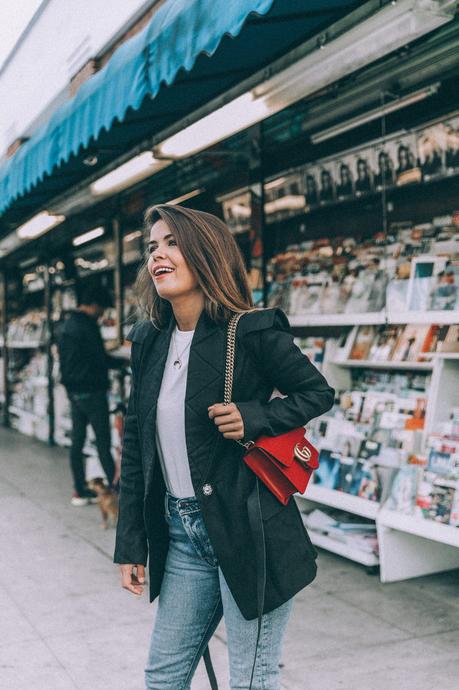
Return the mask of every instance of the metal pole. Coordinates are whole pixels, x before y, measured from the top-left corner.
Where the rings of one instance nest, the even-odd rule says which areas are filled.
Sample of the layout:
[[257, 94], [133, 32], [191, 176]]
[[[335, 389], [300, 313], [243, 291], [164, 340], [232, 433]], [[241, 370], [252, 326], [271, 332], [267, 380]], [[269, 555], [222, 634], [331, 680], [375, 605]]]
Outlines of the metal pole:
[[1, 272], [0, 287], [0, 294], [2, 318], [1, 330], [2, 346], [3, 370], [3, 375], [2, 373], [4, 397], [2, 415], [4, 427], [9, 427], [9, 389], [8, 366], [9, 365], [7, 341], [7, 310], [8, 306], [7, 291], [7, 276], [5, 271]]
[[264, 143], [263, 122], [261, 122], [259, 126], [259, 144], [258, 142], [260, 164], [259, 165], [259, 180], [261, 189], [260, 202], [260, 233], [262, 248], [262, 272], [263, 294], [263, 306], [267, 308], [268, 300], [267, 265], [266, 246], [266, 229], [265, 206], [265, 182], [264, 159]]
[[265, 209], [265, 181], [263, 151], [263, 122], [251, 127], [249, 166], [249, 184], [252, 190], [256, 187], [256, 207], [252, 203], [252, 229], [255, 235], [254, 241], [252, 247], [258, 239], [261, 253], [261, 261], [259, 265], [261, 269], [263, 297], [263, 307], [267, 306], [268, 289], [267, 280], [267, 266], [265, 246], [266, 234]]
[[[114, 278], [115, 300], [116, 317], [117, 339], [117, 346], [121, 347], [124, 341], [124, 319], [125, 315], [124, 304], [123, 257], [123, 243], [122, 228], [119, 216], [115, 216], [112, 220], [113, 233], [115, 245], [115, 263]], [[118, 380], [121, 399], [124, 401], [125, 397], [125, 392], [123, 371], [121, 368], [116, 374]]]
[[121, 223], [117, 215], [112, 220], [112, 226], [115, 245], [115, 261], [114, 280], [115, 300], [117, 339], [117, 343], [118, 347], [122, 346], [124, 339], [123, 329], [124, 319], [124, 297], [123, 274], [123, 243]]
[[50, 274], [48, 265], [46, 263], [43, 276], [44, 282], [44, 297], [46, 317], [46, 349], [48, 388], [48, 423], [49, 427], [48, 434], [48, 442], [50, 446], [54, 446], [55, 442], [54, 438], [55, 426], [54, 386], [53, 375], [53, 357], [52, 353], [53, 333], [52, 312]]

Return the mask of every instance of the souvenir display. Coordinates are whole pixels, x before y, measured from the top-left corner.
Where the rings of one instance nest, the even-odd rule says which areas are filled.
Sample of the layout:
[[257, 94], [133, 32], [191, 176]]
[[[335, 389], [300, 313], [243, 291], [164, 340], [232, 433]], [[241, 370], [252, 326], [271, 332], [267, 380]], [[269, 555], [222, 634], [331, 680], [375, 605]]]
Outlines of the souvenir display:
[[303, 192], [301, 173], [298, 172], [281, 177], [265, 184], [265, 212], [266, 222], [270, 223], [279, 221], [302, 212], [304, 212], [306, 204], [305, 194]]
[[333, 176], [334, 172], [333, 164], [331, 162], [330, 164], [319, 165], [319, 203], [323, 205], [334, 201], [336, 197], [336, 184]]
[[453, 174], [459, 170], [459, 116], [454, 118], [453, 118], [445, 123], [446, 129], [446, 140], [445, 165], [447, 174]]
[[376, 162], [375, 167], [374, 184], [377, 191], [392, 186], [395, 181], [395, 165], [388, 148], [386, 144], [376, 145], [374, 153]]
[[375, 172], [373, 149], [368, 149], [358, 152], [360, 153], [354, 155], [355, 191], [356, 196], [360, 196], [373, 191], [374, 189], [374, 178]]
[[11, 345], [17, 343], [34, 345], [43, 343], [46, 337], [46, 314], [44, 310], [32, 310], [22, 315], [9, 320], [7, 331], [7, 344]]
[[306, 241], [288, 246], [286, 250], [274, 256], [267, 269], [271, 286], [269, 306], [287, 305], [287, 311], [293, 315], [328, 313], [332, 314], [378, 312], [387, 307], [390, 311], [451, 310], [459, 309], [459, 227], [449, 224], [451, 215], [422, 225], [403, 223], [392, 225], [386, 238], [379, 232], [370, 237], [333, 237]]
[[398, 186], [420, 182], [422, 178], [421, 171], [417, 162], [416, 136], [413, 132], [400, 138], [391, 140], [388, 144], [389, 154], [394, 163], [395, 177], [395, 181]]
[[249, 190], [245, 190], [220, 199], [222, 204], [224, 219], [229, 228], [233, 234], [238, 234], [243, 232], [247, 232], [250, 228], [251, 222], [251, 195]]
[[448, 130], [445, 124], [441, 123], [427, 128], [417, 133], [417, 147], [419, 162], [423, 178], [425, 180], [435, 179], [445, 173], [445, 157], [447, 146], [447, 138]]
[[340, 200], [352, 197], [355, 195], [355, 181], [354, 156], [345, 156], [334, 161], [334, 178], [336, 182], [336, 198]]
[[303, 183], [306, 202], [306, 208], [310, 209], [318, 206], [319, 202], [319, 193], [318, 180], [317, 176], [318, 170], [313, 166], [306, 166], [304, 173], [304, 179]]

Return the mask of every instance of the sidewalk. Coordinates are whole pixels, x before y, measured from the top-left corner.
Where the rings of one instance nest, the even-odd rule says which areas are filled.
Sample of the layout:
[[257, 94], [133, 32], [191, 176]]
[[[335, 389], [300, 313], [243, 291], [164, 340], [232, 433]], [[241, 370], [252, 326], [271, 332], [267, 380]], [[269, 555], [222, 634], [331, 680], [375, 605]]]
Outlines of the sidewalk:
[[[29, 440], [13, 431], [0, 430], [0, 690], [143, 690], [143, 670], [155, 608], [144, 595], [138, 599], [120, 588], [117, 566], [112, 563], [114, 530], [101, 530], [98, 506], [75, 508], [70, 505], [70, 475], [66, 452]], [[325, 552], [319, 553], [319, 578], [298, 596], [286, 642], [284, 658], [284, 687], [289, 690], [429, 690], [432, 686], [454, 688], [459, 661], [459, 571], [384, 586], [361, 567]], [[225, 633], [223, 624], [210, 646], [222, 690], [228, 690]], [[209, 690], [202, 664], [192, 685], [192, 690]]]

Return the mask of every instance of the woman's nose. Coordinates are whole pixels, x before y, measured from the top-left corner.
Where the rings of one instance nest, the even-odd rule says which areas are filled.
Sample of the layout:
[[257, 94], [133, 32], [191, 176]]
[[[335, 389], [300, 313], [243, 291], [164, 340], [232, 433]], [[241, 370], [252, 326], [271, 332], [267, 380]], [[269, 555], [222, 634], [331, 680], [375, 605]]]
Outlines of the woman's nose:
[[156, 262], [160, 259], [165, 259], [166, 257], [166, 253], [165, 251], [158, 248], [152, 254], [153, 257], [153, 261]]

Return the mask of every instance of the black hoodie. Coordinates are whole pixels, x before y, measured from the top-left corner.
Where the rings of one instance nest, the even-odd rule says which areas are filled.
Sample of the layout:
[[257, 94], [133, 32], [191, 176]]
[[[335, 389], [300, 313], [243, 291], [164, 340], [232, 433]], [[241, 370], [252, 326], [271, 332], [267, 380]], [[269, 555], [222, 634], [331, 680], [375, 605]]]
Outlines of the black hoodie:
[[81, 311], [77, 311], [67, 312], [56, 327], [56, 336], [60, 359], [61, 381], [69, 393], [80, 393], [107, 390], [109, 386], [108, 369], [121, 367], [123, 362], [107, 355], [96, 319]]

